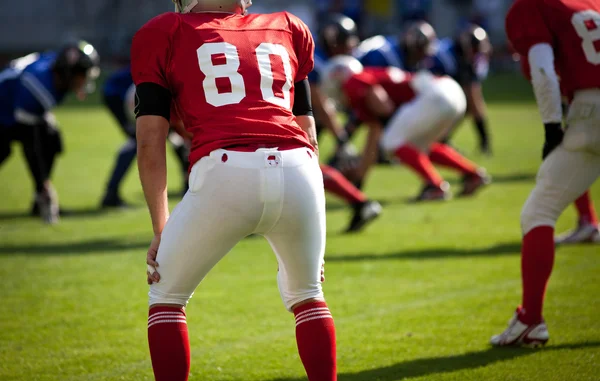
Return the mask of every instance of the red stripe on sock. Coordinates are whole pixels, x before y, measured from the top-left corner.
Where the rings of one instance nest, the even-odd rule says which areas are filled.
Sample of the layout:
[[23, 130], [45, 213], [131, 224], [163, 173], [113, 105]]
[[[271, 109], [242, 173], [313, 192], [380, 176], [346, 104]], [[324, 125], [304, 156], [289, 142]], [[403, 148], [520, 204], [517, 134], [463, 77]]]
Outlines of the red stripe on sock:
[[150, 309], [148, 322], [148, 338], [153, 369], [156, 381], [188, 381], [190, 365], [190, 350], [187, 326], [185, 318], [186, 316], [183, 308], [167, 307], [154, 307]]
[[309, 381], [337, 381], [336, 347], [335, 328], [333, 319], [325, 302], [315, 302], [300, 306], [294, 310], [297, 322], [296, 331], [296, 336], [299, 354], [308, 376]]
[[599, 223], [598, 219], [589, 191], [587, 191], [575, 201], [575, 205], [577, 210], [580, 222], [586, 223], [593, 224], [597, 225]]
[[451, 147], [445, 144], [438, 143], [431, 144], [429, 158], [433, 163], [453, 169], [457, 170], [463, 174], [477, 174], [477, 165], [467, 159]]
[[520, 320], [524, 323], [530, 325], [539, 323], [543, 320], [542, 315], [543, 306], [547, 285], [553, 268], [555, 252], [554, 239], [554, 229], [549, 226], [541, 226], [535, 228], [526, 234], [523, 239], [521, 260], [522, 282], [523, 292], [522, 309], [520, 315]]
[[337, 170], [327, 165], [321, 165], [321, 169], [323, 173], [324, 186], [326, 190], [346, 201], [350, 204], [362, 203], [367, 201], [367, 197]]
[[396, 157], [402, 161], [405, 164], [411, 168], [422, 178], [428, 183], [439, 187], [443, 181], [443, 179], [437, 171], [427, 156], [416, 148], [410, 145], [404, 145], [397, 149], [395, 153]]

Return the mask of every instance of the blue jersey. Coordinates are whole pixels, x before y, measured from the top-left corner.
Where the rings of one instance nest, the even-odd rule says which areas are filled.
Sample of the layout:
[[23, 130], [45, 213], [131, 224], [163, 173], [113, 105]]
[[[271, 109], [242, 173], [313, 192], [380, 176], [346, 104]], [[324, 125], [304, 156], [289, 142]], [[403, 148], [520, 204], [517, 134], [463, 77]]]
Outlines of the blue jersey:
[[329, 58], [327, 54], [318, 46], [316, 46], [314, 56], [314, 68], [312, 72], [308, 74], [308, 79], [311, 84], [319, 84], [321, 79], [322, 72], [326, 65]]
[[437, 51], [435, 55], [425, 60], [424, 67], [437, 75], [446, 75], [451, 77], [461, 84], [465, 84], [484, 81], [487, 77], [489, 70], [489, 62], [486, 56], [482, 55], [477, 55], [472, 62], [467, 62], [458, 51], [456, 43], [453, 39], [447, 38], [439, 42]]
[[103, 91], [104, 97], [120, 97], [124, 101], [127, 93], [129, 89], [133, 84], [133, 80], [131, 74], [131, 69], [129, 65], [126, 67], [121, 69], [114, 72], [106, 81], [104, 85]]
[[386, 36], [378, 35], [365, 40], [355, 49], [354, 56], [366, 67], [396, 67], [404, 70], [408, 70], [405, 66], [405, 60], [404, 53], [396, 36]]
[[37, 124], [43, 121], [46, 113], [62, 102], [66, 94], [57, 90], [52, 68], [57, 56], [56, 52], [40, 54], [34, 53], [11, 62], [0, 74], [0, 125], [9, 126], [19, 123], [28, 124]]

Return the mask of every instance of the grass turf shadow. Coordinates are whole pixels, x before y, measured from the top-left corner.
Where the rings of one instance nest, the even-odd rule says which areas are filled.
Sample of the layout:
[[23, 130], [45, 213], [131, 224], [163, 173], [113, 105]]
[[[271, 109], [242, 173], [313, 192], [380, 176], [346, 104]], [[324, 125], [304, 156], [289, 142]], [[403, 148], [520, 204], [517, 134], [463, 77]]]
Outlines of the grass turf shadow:
[[[444, 356], [418, 359], [397, 363], [393, 365], [351, 373], [341, 373], [338, 377], [338, 381], [394, 381], [421, 377], [483, 367], [499, 362], [533, 354], [543, 351], [571, 350], [600, 347], [600, 342], [584, 342], [582, 343], [564, 344], [555, 346], [551, 345], [541, 350], [534, 350], [526, 348], [491, 348], [481, 351], [452, 356]], [[306, 378], [279, 378], [270, 381], [302, 381]]]
[[346, 254], [339, 255], [328, 253], [326, 257], [327, 262], [360, 262], [384, 260], [425, 260], [445, 258], [457, 258], [487, 256], [520, 255], [521, 246], [521, 242], [508, 242], [482, 248], [431, 248], [412, 250], [405, 250], [393, 253], [375, 254], [367, 254], [345, 255]]
[[11, 245], [9, 244], [0, 246], [0, 256], [8, 256], [21, 254], [34, 255], [76, 255], [105, 252], [110, 253], [123, 251], [147, 249], [151, 240], [151, 236], [146, 240], [129, 242], [122, 239], [99, 239], [86, 241], [76, 242], [55, 243], [38, 245]]

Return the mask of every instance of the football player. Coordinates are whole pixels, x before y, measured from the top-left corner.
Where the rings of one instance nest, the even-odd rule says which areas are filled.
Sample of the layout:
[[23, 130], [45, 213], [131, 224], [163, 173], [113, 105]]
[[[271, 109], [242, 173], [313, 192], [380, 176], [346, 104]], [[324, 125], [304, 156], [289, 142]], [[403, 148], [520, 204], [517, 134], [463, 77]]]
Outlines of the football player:
[[415, 71], [424, 58], [435, 55], [437, 40], [437, 35], [433, 27], [428, 23], [424, 21], [417, 21], [408, 25], [406, 29], [398, 36], [384, 36], [380, 35], [369, 38], [360, 43], [353, 53], [354, 57], [358, 59], [364, 67], [394, 67], [408, 71]]
[[[315, 68], [308, 76], [311, 92], [311, 98], [317, 122], [317, 131], [318, 135], [323, 128], [332, 133], [339, 147], [343, 147], [340, 151], [338, 159], [343, 151], [352, 153], [353, 147], [348, 142], [348, 137], [344, 129], [339, 124], [336, 108], [328, 97], [322, 93], [320, 86], [321, 73], [330, 57], [340, 54], [349, 54], [357, 45], [359, 41], [355, 22], [351, 19], [340, 14], [331, 14], [320, 28], [318, 42], [315, 52]], [[357, 232], [361, 230], [370, 222], [376, 219], [381, 213], [382, 207], [377, 201], [371, 200], [334, 167], [329, 165], [322, 165], [321, 167], [324, 177], [325, 190], [346, 201], [354, 212], [346, 232]]]
[[449, 146], [436, 142], [465, 113], [466, 103], [464, 93], [458, 84], [449, 77], [435, 77], [426, 71], [413, 75], [396, 68], [364, 68], [359, 61], [350, 56], [339, 56], [332, 59], [325, 70], [324, 81], [325, 91], [334, 99], [357, 114], [358, 118], [369, 127], [367, 141], [361, 163], [350, 177], [361, 184], [377, 158], [378, 144], [388, 153], [395, 155], [400, 161], [413, 169], [423, 180], [425, 184], [416, 201], [443, 200], [450, 198], [449, 185], [442, 178], [433, 165], [432, 162], [454, 169], [463, 175], [463, 183], [462, 196], [468, 196], [473, 194], [490, 180], [485, 171], [463, 157]]
[[[600, 175], [600, 78], [600, 4], [595, 0], [517, 0], [509, 10], [506, 20], [507, 35], [513, 46], [529, 65], [531, 81], [538, 104], [545, 131], [545, 141], [542, 152], [544, 159], [538, 173], [536, 185], [525, 204], [521, 216], [523, 238], [521, 262], [522, 280], [522, 305], [518, 308], [505, 331], [491, 338], [491, 344], [496, 346], [527, 345], [544, 345], [550, 337], [543, 316], [543, 305], [546, 289], [552, 270], [555, 255], [554, 226], [562, 211], [589, 188]], [[561, 103], [561, 87], [570, 102], [566, 129], [562, 128], [563, 114]]]
[[472, 115], [475, 127], [479, 137], [479, 147], [481, 152], [485, 154], [491, 154], [490, 138], [487, 124], [486, 106], [482, 91], [482, 82], [487, 77], [489, 70], [489, 60], [492, 50], [492, 46], [485, 30], [477, 25], [470, 25], [465, 28], [454, 38], [446, 38], [439, 41], [436, 52], [434, 55], [423, 60], [423, 68], [429, 70], [438, 75], [447, 75], [453, 78], [462, 86], [467, 98], [467, 112]]
[[[118, 123], [127, 140], [119, 150], [114, 166], [101, 203], [102, 208], [119, 207], [128, 206], [120, 195], [119, 189], [122, 181], [137, 153], [134, 116], [133, 112], [135, 88], [131, 74], [130, 66], [128, 65], [116, 71], [106, 80], [103, 90], [103, 102]], [[187, 158], [188, 150], [183, 140], [175, 134], [170, 134], [169, 138], [180, 164], [184, 178], [183, 191], [187, 191], [187, 172], [189, 165]]]
[[[147, 254], [149, 293], [148, 337], [154, 374], [157, 381], [180, 381], [189, 379], [190, 353], [185, 308], [195, 289], [210, 270], [243, 238], [252, 234], [266, 236], [276, 255], [279, 267], [277, 279], [284, 306], [295, 315], [298, 351], [310, 381], [336, 381], [336, 350], [334, 322], [324, 298], [321, 282], [325, 243], [325, 199], [307, 76], [313, 68], [314, 43], [310, 30], [292, 14], [246, 15], [250, 0], [175, 0], [177, 13], [166, 13], [151, 20], [136, 33], [132, 46], [132, 74], [137, 91], [136, 124], [139, 171], [155, 234]], [[187, 131], [192, 134], [190, 188], [169, 219], [168, 211], [165, 140], [169, 131], [170, 108], [173, 101]]]
[[62, 141], [60, 132], [51, 110], [62, 102], [69, 91], [75, 93], [80, 99], [84, 99], [87, 92], [93, 90], [94, 81], [99, 75], [99, 57], [93, 46], [86, 42], [81, 42], [67, 45], [58, 52], [34, 53], [11, 62], [0, 74], [0, 164], [11, 154], [11, 141], [17, 141], [22, 144], [27, 164], [35, 185], [35, 197], [33, 213], [39, 214], [46, 223], [57, 223], [59, 216], [58, 197], [50, 179], [56, 156], [62, 152]]

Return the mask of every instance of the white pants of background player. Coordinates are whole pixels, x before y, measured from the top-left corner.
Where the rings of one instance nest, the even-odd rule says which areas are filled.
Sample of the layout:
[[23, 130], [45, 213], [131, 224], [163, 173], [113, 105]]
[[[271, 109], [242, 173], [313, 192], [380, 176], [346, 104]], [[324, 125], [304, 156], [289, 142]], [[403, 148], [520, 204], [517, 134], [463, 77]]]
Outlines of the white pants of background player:
[[448, 131], [465, 113], [467, 104], [465, 95], [459, 84], [449, 77], [435, 78], [427, 73], [418, 73], [410, 84], [416, 92], [416, 97], [410, 102], [400, 107], [389, 122], [381, 139], [381, 147], [388, 152], [393, 152], [403, 145], [410, 144], [423, 152], [427, 152], [432, 144], [444, 136]]
[[309, 299], [323, 299], [321, 284], [321, 268], [323, 263], [325, 244], [325, 201], [322, 175], [317, 158], [310, 150], [304, 148], [285, 151], [267, 149], [249, 153], [221, 150], [214, 151], [193, 166], [189, 180], [189, 191], [174, 210], [163, 232], [157, 258], [161, 280], [150, 287], [149, 304], [175, 304], [185, 306], [196, 288], [211, 269], [242, 239], [252, 234], [258, 234], [266, 237], [274, 251], [279, 265], [277, 280], [282, 299], [288, 311], [296, 304]]
[[549, 226], [554, 227], [557, 220], [566, 207], [584, 193], [595, 181], [600, 175], [600, 89], [592, 89], [577, 92], [571, 105], [567, 120], [568, 126], [566, 130], [563, 142], [545, 159], [540, 168], [537, 177], [536, 185], [525, 204], [521, 216], [522, 229], [524, 234], [539, 226]]

